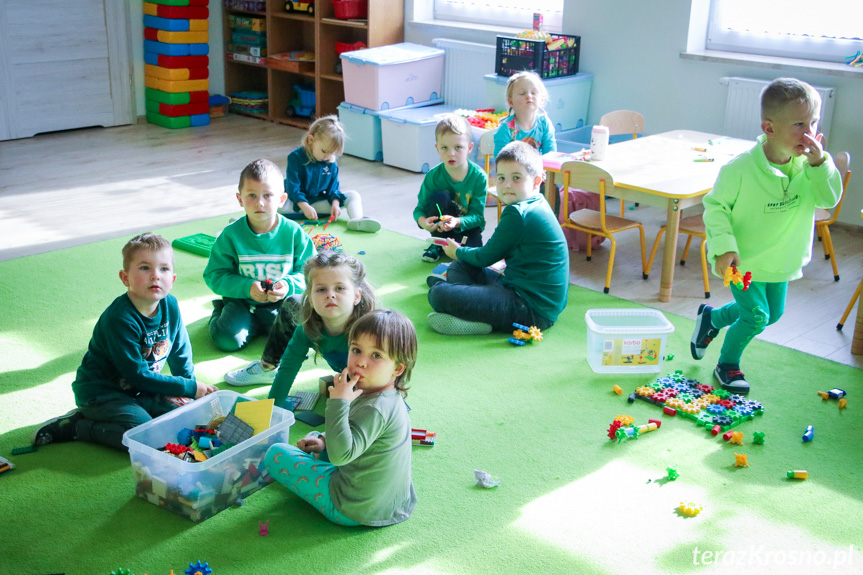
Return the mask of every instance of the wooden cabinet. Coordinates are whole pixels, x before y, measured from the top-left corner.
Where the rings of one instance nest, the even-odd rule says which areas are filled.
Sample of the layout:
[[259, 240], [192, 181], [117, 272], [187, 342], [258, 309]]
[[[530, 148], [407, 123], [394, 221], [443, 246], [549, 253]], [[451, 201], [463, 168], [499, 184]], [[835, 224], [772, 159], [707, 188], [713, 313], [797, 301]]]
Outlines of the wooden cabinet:
[[314, 51], [315, 61], [303, 63], [295, 67], [270, 61], [265, 64], [225, 60], [225, 85], [228, 94], [239, 91], [255, 91], [268, 93], [268, 113], [249, 115], [303, 128], [309, 125], [311, 118], [297, 115], [290, 116], [288, 112], [294, 98], [294, 85], [314, 86], [316, 96], [315, 117], [336, 113], [338, 105], [344, 100], [343, 78], [337, 71], [338, 56], [335, 47], [336, 42], [351, 44], [359, 41], [373, 47], [402, 42], [404, 35], [404, 0], [368, 0], [368, 18], [364, 20], [344, 20], [336, 18], [332, 2], [328, 0], [316, 0], [313, 14], [298, 11], [286, 12], [284, 0], [266, 0], [266, 12], [252, 12], [225, 8], [223, 20], [225, 43], [231, 40], [230, 15], [266, 17], [267, 56], [294, 51]]

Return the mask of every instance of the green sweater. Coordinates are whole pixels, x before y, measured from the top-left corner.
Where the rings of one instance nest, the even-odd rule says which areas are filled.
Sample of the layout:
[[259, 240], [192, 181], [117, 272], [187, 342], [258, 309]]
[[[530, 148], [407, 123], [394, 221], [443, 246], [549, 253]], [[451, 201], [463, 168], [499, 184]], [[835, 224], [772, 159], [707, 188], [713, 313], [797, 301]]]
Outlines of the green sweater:
[[330, 367], [337, 372], [341, 372], [347, 365], [348, 347], [347, 332], [336, 335], [328, 335], [324, 329], [317, 350], [305, 332], [303, 326], [297, 326], [284, 352], [273, 384], [267, 398], [275, 399], [275, 405], [282, 407], [287, 396], [302, 365], [306, 359], [309, 350], [313, 349], [322, 356]]
[[[138, 392], [195, 398], [197, 389], [190, 341], [181, 317], [176, 297], [169, 294], [160, 301], [154, 318], [144, 317], [137, 310], [126, 293], [117, 298], [102, 314], [96, 324], [86, 353], [72, 385], [77, 405], [82, 406], [93, 399], [116, 393], [127, 393], [133, 395]], [[167, 362], [173, 375], [164, 375], [160, 373]]]
[[274, 283], [283, 279], [288, 285], [287, 296], [302, 293], [305, 288], [303, 269], [304, 262], [316, 252], [311, 238], [294, 222], [278, 215], [278, 225], [272, 231], [262, 234], [255, 234], [249, 226], [245, 216], [226, 226], [215, 242], [204, 275], [205, 283], [219, 296], [243, 300], [252, 306], [258, 304], [249, 296], [252, 283], [270, 278]]
[[478, 165], [468, 160], [468, 173], [462, 182], [455, 182], [446, 170], [445, 164], [441, 163], [430, 170], [424, 178], [418, 197], [418, 202], [413, 214], [414, 221], [427, 215], [425, 211], [431, 197], [436, 191], [446, 190], [454, 196], [455, 200], [463, 209], [466, 213], [461, 216], [461, 224], [460, 231], [466, 231], [475, 228], [484, 229], [485, 225], [484, 214], [488, 184], [487, 175]]
[[840, 175], [830, 155], [819, 167], [811, 167], [804, 156], [792, 158], [789, 177], [767, 160], [763, 148], [766, 136], [761, 135], [753, 148], [737, 157], [722, 168], [713, 189], [703, 199], [705, 224], [710, 263], [714, 264], [717, 257], [728, 252], [737, 252], [740, 257], [739, 271], [750, 271], [754, 282], [786, 282], [802, 277], [802, 269], [810, 260], [813, 240], [815, 207], [828, 208], [835, 206], [841, 195], [842, 185]]
[[456, 253], [459, 260], [478, 267], [485, 267], [505, 258], [504, 285], [512, 288], [522, 297], [532, 312], [554, 323], [566, 305], [569, 282], [568, 248], [560, 225], [544, 197], [537, 193], [522, 201], [507, 206], [503, 209], [501, 218], [492, 236], [486, 245], [478, 248], [460, 247]]
[[349, 518], [367, 526], [383, 526], [398, 523], [410, 517], [417, 500], [411, 477], [411, 427], [405, 402], [397, 390], [391, 389], [378, 393], [361, 396], [351, 402], [343, 399], [328, 398], [326, 408], [326, 450], [330, 462], [339, 468], [330, 477], [330, 494], [336, 509]]

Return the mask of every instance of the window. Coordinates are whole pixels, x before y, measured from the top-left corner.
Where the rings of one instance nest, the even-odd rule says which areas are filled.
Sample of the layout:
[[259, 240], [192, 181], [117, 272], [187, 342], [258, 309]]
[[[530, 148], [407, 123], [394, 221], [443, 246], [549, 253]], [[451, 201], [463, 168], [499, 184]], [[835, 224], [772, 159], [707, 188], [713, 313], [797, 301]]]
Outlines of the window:
[[845, 58], [863, 49], [860, 24], [863, 20], [863, 3], [859, 0], [821, 0], [816, 3], [800, 0], [711, 0], [706, 49], [738, 52], [843, 63]]
[[504, 26], [523, 29], [531, 29], [533, 25], [533, 14], [538, 11], [543, 17], [543, 29], [552, 32], [560, 32], [562, 27], [563, 0], [535, 0], [528, 2], [521, 0], [434, 0], [434, 16], [436, 20], [452, 20], [479, 24]]

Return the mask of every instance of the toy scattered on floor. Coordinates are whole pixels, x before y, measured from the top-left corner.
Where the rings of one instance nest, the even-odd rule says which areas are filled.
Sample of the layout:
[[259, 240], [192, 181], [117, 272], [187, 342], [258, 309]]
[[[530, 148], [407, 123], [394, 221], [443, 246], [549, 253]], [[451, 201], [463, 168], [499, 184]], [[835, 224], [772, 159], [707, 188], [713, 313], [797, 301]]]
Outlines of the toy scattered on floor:
[[542, 332], [535, 326], [528, 327], [517, 323], [513, 323], [513, 327], [517, 328], [513, 332], [513, 336], [508, 339], [509, 342], [518, 346], [523, 346], [529, 343], [542, 341]]
[[411, 428], [411, 437], [413, 445], [430, 446], [434, 446], [436, 438], [436, 432], [432, 432], [422, 429], [417, 429]]
[[733, 431], [730, 439], [730, 443], [739, 445], [743, 445], [743, 438], [744, 434], [741, 432]]
[[494, 479], [490, 474], [485, 471], [475, 469], [474, 474], [477, 481], [476, 485], [486, 488], [493, 488], [498, 486], [502, 483], [499, 481]]
[[683, 417], [694, 420], [698, 425], [710, 430], [713, 435], [717, 435], [720, 431], [727, 431], [745, 421], [753, 419], [764, 412], [764, 407], [760, 402], [702, 383], [695, 379], [686, 377], [681, 370], [677, 370], [672, 374], [658, 378], [650, 384], [638, 387], [628, 400], [631, 404], [637, 399], [662, 407], [664, 413], [671, 415], [679, 414]]
[[863, 66], [863, 51], [858, 51], [855, 55], [849, 56], [844, 58], [847, 64], [854, 67], [858, 67]]
[[807, 426], [806, 430], [802, 437], [803, 442], [811, 442], [814, 437], [814, 426], [810, 425], [808, 426]]
[[315, 234], [312, 238], [313, 243], [318, 251], [326, 251], [343, 252], [344, 250], [340, 240], [331, 234], [321, 233], [319, 234]]
[[789, 479], [808, 479], [808, 472], [805, 470], [790, 470], [785, 473]]
[[680, 475], [678, 471], [677, 466], [670, 466], [666, 468], [667, 474], [667, 479], [670, 481], [674, 481], [678, 479]]
[[636, 426], [630, 416], [618, 416], [610, 425], [608, 431], [608, 437], [611, 439], [617, 439], [619, 443], [626, 439], [638, 439], [640, 434], [646, 433], [657, 429], [661, 426], [662, 422], [654, 419], [650, 419], [647, 424]]
[[733, 283], [734, 287], [743, 291], [747, 291], [751, 282], [751, 272], [747, 271], [745, 274], [741, 275], [736, 266], [732, 264], [732, 265], [726, 268], [723, 279], [723, 286], [727, 287]]
[[666, 361], [670, 361], [674, 359], [674, 354], [672, 353], [670, 353], [666, 355], [665, 359]]
[[207, 234], [200, 233], [176, 239], [172, 243], [173, 248], [191, 253], [197, 255], [205, 257], [209, 257], [216, 238]]
[[265, 523], [260, 521], [259, 522], [259, 533], [262, 537], [268, 535], [269, 520], [268, 519]]
[[618, 395], [622, 395], [623, 391], [621, 387], [619, 385], [615, 384], [612, 388], [614, 392]]
[[10, 471], [15, 470], [15, 465], [6, 459], [0, 456], [0, 474]]
[[11, 455], [21, 455], [36, 452], [37, 448], [32, 445], [27, 446], [19, 447], [11, 449]]
[[822, 400], [835, 399], [840, 399], [844, 398], [847, 394], [845, 390], [835, 388], [825, 392], [818, 391], [817, 394], [822, 397]]
[[757, 432], [753, 432], [753, 443], [756, 444], [764, 444], [765, 442], [765, 433], [763, 432], [755, 431]]
[[131, 571], [131, 570], [123, 568], [118, 568], [117, 570], [113, 571], [112, 571], [110, 575], [134, 575]]
[[838, 406], [840, 410], [845, 408], [847, 405], [847, 399], [845, 398], [841, 398], [838, 403]]
[[748, 463], [748, 459], [746, 454], [741, 454], [735, 453], [735, 464], [734, 462], [735, 467], [749, 467]]
[[695, 517], [702, 511], [703, 507], [695, 504], [691, 502], [681, 502], [678, 508], [678, 512], [682, 515], [688, 517]]
[[185, 570], [185, 575], [211, 575], [213, 572], [209, 566], [207, 562], [202, 563], [199, 559], [196, 564], [190, 563], [189, 568]]

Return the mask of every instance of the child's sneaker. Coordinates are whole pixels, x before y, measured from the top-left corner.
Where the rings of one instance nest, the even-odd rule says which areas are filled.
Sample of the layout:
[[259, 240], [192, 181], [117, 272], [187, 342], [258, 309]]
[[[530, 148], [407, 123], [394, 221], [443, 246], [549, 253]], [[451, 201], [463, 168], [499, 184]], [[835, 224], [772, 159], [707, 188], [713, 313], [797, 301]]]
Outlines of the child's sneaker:
[[53, 443], [73, 441], [76, 437], [76, 424], [83, 416], [81, 412], [76, 408], [63, 415], [59, 416], [47, 421], [40, 426], [35, 433], [33, 439], [33, 445], [42, 446]]
[[711, 322], [711, 312], [713, 308], [706, 304], [701, 304], [698, 310], [694, 331], [691, 340], [691, 354], [694, 359], [699, 360], [703, 358], [707, 347], [719, 333], [719, 330], [714, 327]]
[[349, 220], [346, 226], [348, 230], [371, 233], [377, 233], [381, 228], [380, 221], [367, 217], [366, 217]]
[[715, 378], [720, 384], [723, 389], [735, 394], [744, 395], [748, 394], [750, 388], [749, 384], [745, 379], [744, 375], [740, 370], [738, 364], [728, 364], [718, 363], [714, 371]]
[[228, 384], [235, 386], [267, 385], [271, 385], [274, 380], [278, 369], [265, 370], [261, 361], [256, 360], [241, 368], [225, 374], [224, 379]]
[[437, 265], [434, 269], [431, 274], [427, 276], [426, 282], [429, 288], [438, 283], [446, 281], [446, 276], [450, 263], [446, 262]]
[[492, 325], [481, 322], [475, 322], [461, 319], [445, 313], [431, 312], [427, 318], [428, 324], [430, 328], [439, 333], [446, 335], [483, 335], [491, 333], [492, 329]]
[[444, 251], [442, 247], [436, 244], [432, 244], [425, 250], [422, 256], [422, 261], [433, 263], [439, 261], [443, 255]]

